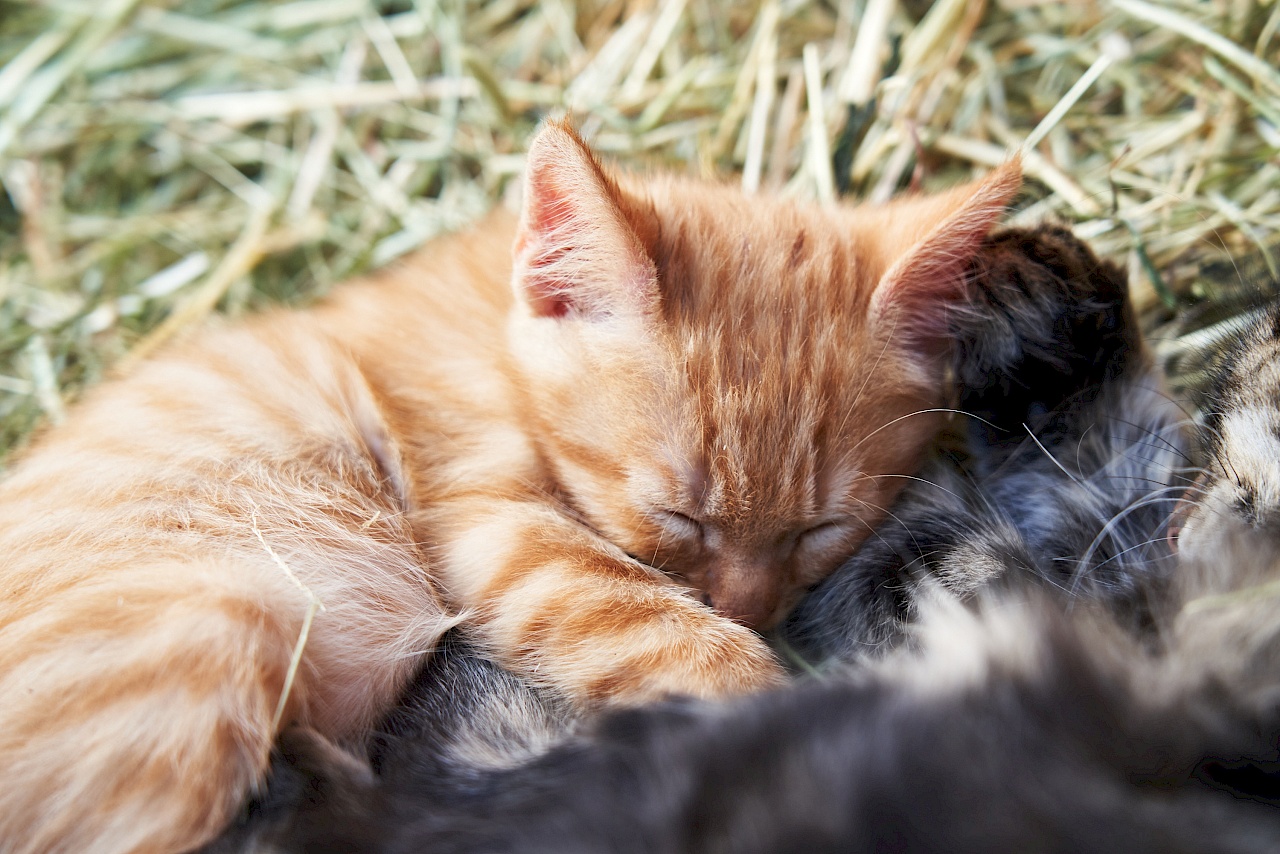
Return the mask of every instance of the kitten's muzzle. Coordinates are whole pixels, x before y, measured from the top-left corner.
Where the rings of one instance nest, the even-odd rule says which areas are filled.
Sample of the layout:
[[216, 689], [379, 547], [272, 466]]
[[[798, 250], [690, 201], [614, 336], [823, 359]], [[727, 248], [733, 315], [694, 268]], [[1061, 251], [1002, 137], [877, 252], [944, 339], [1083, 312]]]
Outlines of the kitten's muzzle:
[[785, 573], [776, 563], [760, 564], [734, 562], [722, 562], [714, 566], [707, 572], [702, 585], [703, 601], [720, 614], [754, 629], [768, 629], [782, 617], [780, 605], [783, 598]]

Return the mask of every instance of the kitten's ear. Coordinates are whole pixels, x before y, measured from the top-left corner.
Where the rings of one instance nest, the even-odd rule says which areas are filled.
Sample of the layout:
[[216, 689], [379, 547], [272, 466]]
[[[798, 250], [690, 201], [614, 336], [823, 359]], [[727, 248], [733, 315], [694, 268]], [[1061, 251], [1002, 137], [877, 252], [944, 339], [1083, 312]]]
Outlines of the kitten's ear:
[[514, 246], [513, 284], [518, 297], [538, 317], [580, 316], [591, 320], [623, 315], [645, 315], [657, 309], [657, 271], [625, 217], [616, 185], [607, 177], [586, 145], [566, 123], [549, 123], [536, 135], [528, 154], [522, 213]]
[[967, 299], [970, 284], [966, 276], [969, 263], [1021, 185], [1021, 160], [1016, 158], [1002, 165], [981, 181], [959, 187], [939, 195], [896, 203], [887, 210], [887, 222], [881, 223], [884, 234], [899, 241], [891, 263], [872, 296], [870, 314], [872, 325], [926, 355], [935, 356], [946, 347], [948, 336], [947, 312]]

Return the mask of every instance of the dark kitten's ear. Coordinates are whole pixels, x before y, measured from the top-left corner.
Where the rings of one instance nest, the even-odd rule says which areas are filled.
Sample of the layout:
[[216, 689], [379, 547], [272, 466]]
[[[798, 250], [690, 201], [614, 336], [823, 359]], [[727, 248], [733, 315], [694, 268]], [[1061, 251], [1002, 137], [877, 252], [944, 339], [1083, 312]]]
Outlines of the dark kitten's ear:
[[514, 286], [518, 297], [539, 317], [575, 316], [593, 319], [650, 314], [657, 306], [657, 271], [624, 216], [618, 202], [618, 190], [571, 127], [563, 123], [549, 123], [535, 136], [528, 155], [522, 212], [514, 248]]
[[899, 202], [887, 208], [880, 223], [882, 244], [886, 244], [888, 269], [878, 284], [871, 301], [870, 318], [874, 327], [928, 356], [938, 355], [947, 345], [948, 330], [947, 313], [967, 298], [969, 286], [966, 275], [972, 258], [1021, 185], [1021, 162], [1014, 158], [980, 181], [938, 195]]

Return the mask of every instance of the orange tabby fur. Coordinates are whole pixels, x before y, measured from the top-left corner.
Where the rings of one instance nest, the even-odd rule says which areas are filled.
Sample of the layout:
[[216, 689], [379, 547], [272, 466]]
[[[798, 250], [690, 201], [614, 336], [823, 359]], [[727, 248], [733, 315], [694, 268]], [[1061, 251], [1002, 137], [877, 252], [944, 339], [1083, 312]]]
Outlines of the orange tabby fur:
[[461, 615], [500, 663], [583, 704], [642, 702], [669, 693], [720, 696], [776, 684], [782, 671], [747, 624], [768, 625], [874, 527], [938, 424], [928, 410], [944, 400], [939, 366], [947, 306], [963, 297], [963, 266], [1019, 183], [1015, 164], [972, 186], [879, 209], [825, 210], [672, 179], [613, 182], [567, 126], [549, 125], [534, 142], [521, 222], [501, 214], [368, 281], [348, 286], [311, 312], [274, 312], [236, 328], [215, 330], [87, 396], [65, 426], [48, 431], [0, 489], [0, 770], [0, 836], [7, 852], [180, 851], [213, 835], [264, 770], [288, 667], [314, 594], [325, 608], [316, 614], [281, 723], [303, 722], [336, 739], [357, 739], [394, 697], [441, 632]]

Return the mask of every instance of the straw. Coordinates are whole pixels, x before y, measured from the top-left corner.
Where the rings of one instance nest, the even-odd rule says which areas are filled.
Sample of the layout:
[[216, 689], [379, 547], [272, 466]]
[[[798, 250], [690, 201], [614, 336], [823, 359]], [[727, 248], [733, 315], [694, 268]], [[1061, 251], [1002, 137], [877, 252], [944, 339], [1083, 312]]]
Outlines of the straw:
[[0, 450], [11, 451], [107, 371], [128, 368], [200, 325], [211, 311], [242, 312], [273, 303], [307, 304], [341, 280], [413, 251], [444, 231], [461, 227], [512, 193], [530, 136], [544, 116], [570, 113], [604, 157], [639, 170], [670, 170], [738, 181], [749, 192], [780, 192], [827, 203], [944, 187], [980, 174], [1023, 146], [1026, 181], [1016, 222], [1062, 221], [1075, 228], [1103, 254], [1132, 267], [1153, 318], [1212, 292], [1201, 275], [1230, 257], [1262, 272], [1276, 265], [1280, 211], [1280, 7], [1227, 0], [1181, 3], [1117, 0], [1081, 3], [856, 0], [732, 2], [701, 0], [463, 0], [391, 6], [360, 0], [196, 0], [160, 5], [127, 0], [9, 3], [0, 27]]

